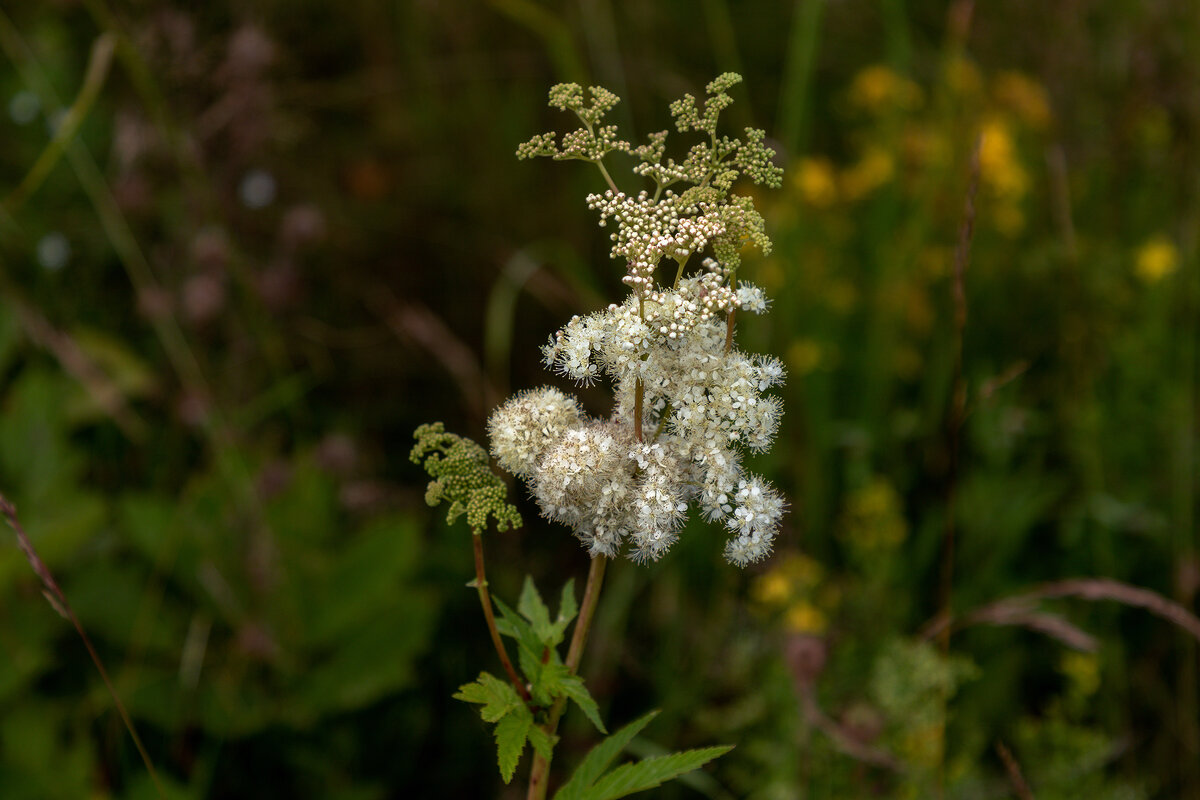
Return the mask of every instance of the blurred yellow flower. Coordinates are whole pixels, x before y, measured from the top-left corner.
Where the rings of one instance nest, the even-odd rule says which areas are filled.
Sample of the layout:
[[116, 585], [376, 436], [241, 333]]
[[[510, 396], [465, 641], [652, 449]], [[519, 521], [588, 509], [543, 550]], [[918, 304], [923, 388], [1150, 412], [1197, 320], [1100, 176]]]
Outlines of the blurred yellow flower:
[[1045, 129], [1051, 121], [1050, 105], [1044, 87], [1020, 72], [1005, 72], [996, 77], [993, 84], [993, 91], [997, 102], [1009, 110], [1021, 121], [1032, 128], [1040, 130]]
[[1006, 122], [999, 117], [992, 117], [984, 123], [981, 130], [980, 159], [981, 180], [997, 196], [1012, 200], [1020, 198], [1027, 190], [1029, 181], [1028, 176], [1018, 157], [1012, 135]]
[[828, 621], [824, 613], [808, 602], [801, 601], [791, 606], [785, 614], [784, 625], [789, 632], [798, 633], [820, 634], [824, 632], [828, 625]]
[[849, 91], [849, 97], [852, 104], [867, 111], [878, 112], [890, 109], [901, 110], [909, 110], [919, 107], [923, 99], [923, 93], [917, 84], [882, 65], [874, 65], [861, 70], [854, 78]]
[[1135, 266], [1135, 274], [1147, 284], [1153, 284], [1174, 272], [1178, 268], [1179, 256], [1178, 249], [1165, 235], [1159, 234], [1146, 241], [1139, 249], [1136, 255]]
[[825, 293], [825, 297], [830, 308], [839, 313], [846, 313], [853, 309], [858, 299], [858, 291], [850, 280], [835, 280], [829, 284]]
[[918, 257], [918, 263], [922, 271], [928, 278], [935, 279], [942, 278], [949, 274], [954, 255], [952, 248], [940, 245], [931, 245], [922, 250]]
[[895, 172], [893, 154], [873, 145], [863, 155], [857, 163], [842, 173], [840, 179], [842, 194], [850, 201], [856, 201], [891, 180]]
[[792, 583], [788, 576], [779, 569], [775, 568], [757, 577], [751, 586], [751, 596], [757, 602], [764, 605], [778, 607], [786, 605], [791, 596], [792, 588]]
[[964, 57], [958, 56], [949, 61], [945, 67], [944, 78], [947, 87], [956, 95], [967, 97], [977, 96], [982, 93], [983, 82], [978, 69], [972, 62]]
[[1073, 690], [1082, 696], [1089, 696], [1095, 693], [1100, 687], [1100, 667], [1098, 658], [1095, 653], [1069, 652], [1062, 657], [1060, 664], [1060, 671], [1070, 680]]
[[905, 732], [900, 741], [898, 748], [907, 761], [926, 768], [933, 767], [942, 762], [944, 748], [943, 727], [940, 722], [933, 722]]
[[785, 357], [788, 365], [793, 374], [800, 376], [810, 373], [820, 365], [822, 356], [821, 346], [816, 342], [810, 339], [798, 339], [792, 343], [786, 353]]
[[852, 543], [867, 552], [891, 549], [903, 542], [908, 532], [907, 523], [903, 515], [902, 500], [891, 484], [884, 477], [875, 477], [863, 486], [851, 492], [847, 498], [842, 520], [842, 532]]
[[1003, 234], [1010, 237], [1015, 236], [1023, 230], [1025, 221], [1024, 213], [1016, 203], [1002, 203], [993, 209], [991, 216], [997, 230]]
[[793, 174], [793, 182], [803, 201], [812, 206], [819, 208], [827, 208], [837, 200], [837, 188], [834, 167], [827, 159], [807, 158], [801, 160], [799, 167]]
[[927, 125], [909, 127], [903, 134], [902, 149], [905, 163], [916, 166], [943, 167], [949, 163], [951, 155], [951, 149], [944, 133], [935, 127]]
[[763, 287], [769, 291], [774, 291], [779, 289], [785, 282], [785, 272], [778, 258], [770, 257], [762, 263], [758, 271], [758, 281]]

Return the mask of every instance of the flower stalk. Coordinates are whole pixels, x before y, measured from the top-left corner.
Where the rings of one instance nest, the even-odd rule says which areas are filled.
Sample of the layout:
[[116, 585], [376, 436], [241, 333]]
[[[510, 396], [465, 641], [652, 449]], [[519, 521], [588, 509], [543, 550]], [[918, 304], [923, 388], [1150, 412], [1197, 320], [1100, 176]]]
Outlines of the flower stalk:
[[[607, 558], [600, 554], [591, 560], [583, 601], [574, 629], [565, 664], [571, 675], [576, 674], [586, 645], [606, 570]], [[531, 772], [527, 800], [545, 800], [547, 789], [551, 759], [536, 753]], [[542, 727], [546, 734], [553, 739], [566, 704], [566, 697], [559, 697], [551, 708], [546, 722]]]
[[474, 550], [475, 574], [474, 585], [477, 591], [492, 641], [503, 667], [511, 682], [523, 701], [528, 705], [531, 701], [531, 696], [525, 684], [514, 667], [496, 625], [493, 606], [485, 574], [482, 538], [481, 532], [474, 532], [472, 537]]

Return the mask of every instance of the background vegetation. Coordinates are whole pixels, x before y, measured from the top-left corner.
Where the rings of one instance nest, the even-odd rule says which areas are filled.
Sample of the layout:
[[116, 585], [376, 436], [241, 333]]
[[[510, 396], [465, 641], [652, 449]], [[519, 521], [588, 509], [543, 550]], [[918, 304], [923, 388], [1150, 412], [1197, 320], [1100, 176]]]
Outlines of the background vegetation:
[[[789, 492], [793, 508], [776, 557], [745, 575], [720, 561], [719, 535], [696, 528], [657, 566], [614, 563], [584, 670], [612, 728], [655, 706], [665, 709], [638, 748], [739, 744], [705, 774], [661, 797], [1200, 797], [1200, 711], [1197, 642], [1110, 583], [1075, 584], [1074, 597], [1012, 599], [1061, 578], [1102, 577], [1146, 587], [1196, 612], [1200, 575], [1196, 462], [1200, 199], [1200, 9], [1188, 2], [932, 2], [497, 0], [485, 2], [56, 0], [5, 4], [0, 17], [0, 484], [97, 645], [173, 797], [461, 797], [501, 795], [488, 732], [451, 693], [493, 660], [472, 591], [468, 533], [445, 528], [421, 503], [423, 476], [406, 461], [413, 427], [432, 418], [478, 438], [489, 410], [510, 391], [548, 382], [533, 349], [566, 318], [617, 297], [621, 272], [581, 198], [599, 187], [593, 170], [514, 159], [515, 144], [559, 122], [543, 105], [547, 86], [564, 79], [606, 85], [624, 98], [615, 118], [638, 136], [669, 126], [665, 103], [728, 69], [743, 73], [733, 122], [766, 127], [787, 170], [786, 189], [761, 197], [776, 252], [745, 267], [777, 300], [770, 316], [742, 323], [742, 346], [784, 354], [790, 369], [781, 441], [754, 466]], [[0, 540], [0, 795], [17, 798], [151, 798], [155, 793], [77, 636], [46, 602], [14, 539]], [[527, 528], [487, 540], [494, 591], [514, 598], [526, 570], [549, 588], [586, 571], [582, 549], [526, 507]], [[972, 190], [975, 222], [969, 262], [954, 256]], [[566, 760], [589, 744], [587, 728], [566, 726]], [[947, 608], [958, 621], [946, 653], [935, 621]]]

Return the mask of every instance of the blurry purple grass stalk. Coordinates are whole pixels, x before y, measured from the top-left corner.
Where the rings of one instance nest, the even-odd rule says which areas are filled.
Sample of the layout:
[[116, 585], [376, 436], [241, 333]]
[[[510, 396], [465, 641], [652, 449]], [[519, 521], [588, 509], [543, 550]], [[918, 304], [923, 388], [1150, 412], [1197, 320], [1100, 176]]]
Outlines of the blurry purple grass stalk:
[[1020, 800], [1034, 800], [1034, 796], [1028, 784], [1025, 780], [1018, 762], [1003, 742], [998, 740], [995, 744], [995, 750], [1003, 763], [1015, 793]]
[[814, 684], [806, 683], [800, 686], [800, 694], [802, 702], [802, 713], [805, 721], [824, 733], [839, 751], [863, 763], [901, 773], [905, 770], [904, 764], [886, 750], [867, 744], [846, 730], [834, 719], [824, 712], [818, 701]]
[[1180, 605], [1153, 591], [1107, 578], [1077, 578], [1045, 583], [1026, 593], [989, 603], [956, 620], [942, 614], [925, 627], [921, 635], [927, 639], [943, 635], [948, 628], [961, 629], [975, 624], [1022, 625], [1046, 634], [1080, 650], [1095, 650], [1095, 639], [1057, 616], [1034, 611], [1038, 602], [1047, 599], [1075, 598], [1093, 601], [1107, 600], [1142, 609], [1174, 624], [1200, 642], [1200, 619]]
[[71, 335], [54, 327], [47, 318], [22, 299], [0, 274], [0, 289], [15, 310], [24, 331], [31, 341], [52, 354], [66, 372], [83, 386], [90, 397], [97, 405], [131, 441], [139, 442], [145, 439], [147, 425], [130, 406], [123, 391], [85, 351]]
[[0, 510], [17, 537], [18, 545], [27, 558], [34, 572], [41, 580], [44, 586], [43, 593], [53, 609], [71, 622], [84, 644], [106, 687], [123, 722], [133, 741], [160, 798], [167, 797], [156, 770], [128, 713], [91, 641], [51, 573], [40, 558], [20, 523], [16, 508], [4, 495], [0, 493]]

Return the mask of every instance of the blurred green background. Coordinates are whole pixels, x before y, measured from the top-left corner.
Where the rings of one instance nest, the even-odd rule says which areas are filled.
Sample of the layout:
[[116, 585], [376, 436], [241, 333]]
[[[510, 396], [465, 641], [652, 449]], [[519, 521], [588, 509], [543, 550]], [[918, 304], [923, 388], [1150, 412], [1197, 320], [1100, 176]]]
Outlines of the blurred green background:
[[[1196, 464], [1200, 190], [1200, 7], [1191, 2], [758, 0], [401, 2], [12, 0], [0, 17], [0, 482], [107, 663], [174, 798], [523, 797], [498, 782], [490, 733], [451, 692], [495, 663], [472, 590], [470, 540], [422, 505], [423, 477], [406, 459], [414, 426], [432, 419], [479, 438], [489, 410], [511, 391], [550, 382], [535, 349], [563, 320], [620, 297], [622, 273], [582, 199], [601, 179], [583, 165], [515, 161], [517, 143], [569, 121], [544, 107], [547, 87], [562, 80], [605, 85], [625, 99], [613, 116], [631, 138], [670, 126], [666, 103], [729, 69], [745, 75], [727, 122], [765, 128], [787, 173], [782, 191], [755, 192], [777, 249], [744, 267], [776, 300], [769, 316], [741, 321], [740, 346], [780, 354], [789, 366], [784, 425], [774, 450], [751, 464], [788, 493], [792, 507], [775, 558], [744, 574], [721, 562], [722, 535], [697, 524], [659, 565], [613, 564], [584, 671], [612, 727], [660, 706], [638, 753], [728, 742], [739, 746], [702, 775], [658, 795], [678, 798], [1020, 797], [1022, 779], [1036, 798], [1200, 798], [1198, 643], [1182, 630], [1091, 583], [1093, 598], [998, 603], [1060, 578], [1105, 577], [1144, 587], [1195, 612], [1200, 581]], [[7, 529], [0, 539], [0, 797], [149, 799], [155, 793], [79, 638], [40, 596], [40, 585]], [[526, 571], [549, 593], [587, 569], [582, 548], [525, 504], [527, 528], [487, 539], [493, 591], [513, 599]], [[593, 740], [569, 717], [556, 767], [570, 766]], [[972, 190], [975, 228], [963, 279], [954, 253]], [[946, 602], [959, 623], [944, 655], [930, 624]], [[581, 393], [593, 414], [607, 410], [601, 386]]]

